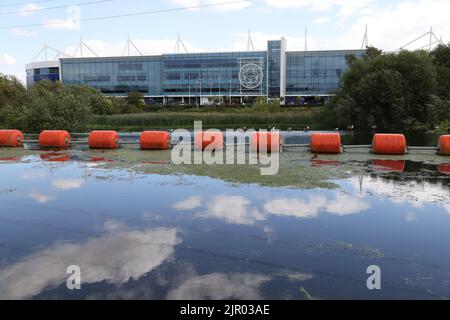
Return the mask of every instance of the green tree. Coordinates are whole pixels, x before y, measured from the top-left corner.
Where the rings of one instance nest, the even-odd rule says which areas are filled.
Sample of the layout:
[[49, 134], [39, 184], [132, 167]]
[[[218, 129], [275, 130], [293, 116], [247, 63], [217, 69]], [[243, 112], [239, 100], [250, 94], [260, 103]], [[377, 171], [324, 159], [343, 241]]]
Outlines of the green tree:
[[330, 126], [345, 127], [349, 125], [354, 125], [360, 129], [368, 129], [374, 127], [384, 130], [396, 130], [432, 127], [428, 113], [430, 108], [430, 103], [434, 103], [431, 98], [436, 93], [436, 74], [433, 62], [428, 53], [423, 51], [417, 51], [413, 52], [403, 51], [397, 54], [381, 54], [380, 50], [368, 47], [365, 57], [354, 62], [343, 76], [337, 93], [325, 110], [324, 120]]
[[109, 115], [113, 114], [112, 103], [110, 99], [99, 90], [94, 88], [82, 85], [83, 86], [77, 85], [67, 85], [67, 90], [77, 96], [84, 96], [88, 98], [90, 106], [92, 110], [93, 114], [100, 115]]
[[1, 111], [6, 124], [10, 127], [20, 129], [26, 132], [33, 133], [38, 133], [45, 129], [56, 129], [67, 130], [71, 132], [77, 132], [84, 131], [89, 118], [92, 113], [89, 96], [75, 92], [73, 88], [67, 87], [59, 83], [53, 83], [46, 81], [41, 81], [33, 86], [28, 94], [29, 98], [25, 104], [15, 107], [11, 105], [7, 106]]
[[139, 92], [133, 91], [128, 94], [126, 99], [128, 104], [130, 106], [129, 110], [127, 110], [131, 112], [124, 112], [127, 113], [136, 113], [143, 112], [147, 111], [147, 106], [145, 102], [144, 96], [143, 94]]
[[377, 48], [372, 46], [367, 46], [365, 52], [364, 57], [366, 60], [370, 60], [371, 59], [376, 58], [382, 55], [382, 50], [381, 50]]
[[431, 56], [435, 65], [436, 71], [436, 77], [437, 85], [436, 94], [442, 98], [450, 100], [450, 44], [447, 45], [441, 44], [431, 52]]
[[16, 108], [20, 106], [27, 101], [27, 94], [26, 90], [24, 86], [15, 76], [11, 76], [0, 74], [0, 125], [2, 124], [4, 125], [5, 120], [2, 116], [2, 110], [7, 107], [10, 108]]

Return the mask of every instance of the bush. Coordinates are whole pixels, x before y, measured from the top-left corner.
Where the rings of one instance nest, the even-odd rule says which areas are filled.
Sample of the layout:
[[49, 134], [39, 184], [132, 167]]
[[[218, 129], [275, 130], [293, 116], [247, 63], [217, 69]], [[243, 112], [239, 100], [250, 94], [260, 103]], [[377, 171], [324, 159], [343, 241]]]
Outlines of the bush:
[[324, 114], [324, 121], [331, 127], [345, 128], [350, 125], [354, 125], [358, 129], [370, 129], [374, 127], [383, 130], [427, 129], [436, 127], [438, 119], [447, 119], [447, 102], [446, 97], [440, 97], [437, 88], [435, 61], [431, 58], [429, 53], [422, 51], [402, 51], [397, 54], [389, 54], [381, 55], [379, 50], [369, 47], [364, 59], [352, 61], [348, 70], [342, 77], [340, 87], [336, 95], [331, 100]]
[[73, 132], [84, 131], [92, 113], [91, 104], [91, 96], [83, 94], [84, 90], [78, 90], [73, 87], [65, 86], [59, 83], [54, 83], [43, 81], [36, 84], [28, 94], [29, 98], [26, 103], [20, 106], [15, 106], [9, 105], [2, 109], [2, 116], [4, 123], [7, 127], [19, 129], [29, 133], [38, 133], [45, 129], [54, 129], [67, 130]]

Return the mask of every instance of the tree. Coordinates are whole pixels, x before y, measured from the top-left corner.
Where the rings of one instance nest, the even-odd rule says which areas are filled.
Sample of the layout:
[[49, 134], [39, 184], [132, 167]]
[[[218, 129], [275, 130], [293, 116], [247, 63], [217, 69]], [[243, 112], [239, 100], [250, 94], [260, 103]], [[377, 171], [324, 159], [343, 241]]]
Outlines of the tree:
[[366, 46], [366, 52], [365, 50], [364, 58], [367, 60], [373, 59], [378, 57], [381, 56], [382, 52], [382, 50], [372, 46], [368, 46], [367, 48]]
[[2, 110], [2, 114], [6, 125], [12, 128], [16, 128], [31, 133], [38, 133], [45, 129], [54, 129], [67, 130], [73, 132], [77, 132], [84, 131], [92, 112], [90, 105], [90, 97], [78, 92], [74, 92], [73, 88], [67, 87], [59, 83], [54, 83], [47, 81], [41, 81], [33, 86], [29, 93], [29, 98], [25, 104], [18, 106], [9, 105]]
[[430, 104], [435, 103], [431, 98], [436, 93], [436, 74], [433, 62], [428, 53], [423, 51], [417, 51], [413, 52], [403, 51], [397, 54], [382, 54], [379, 49], [368, 47], [364, 58], [353, 62], [342, 78], [340, 86], [336, 95], [331, 101], [325, 112], [329, 114], [323, 117], [328, 120], [330, 125], [342, 127], [353, 125], [361, 129], [368, 129], [374, 126], [383, 130], [396, 130], [432, 127], [428, 113], [431, 109]]
[[143, 94], [139, 92], [133, 91], [128, 94], [126, 100], [129, 106], [130, 106], [130, 110], [128, 111], [134, 111], [132, 112], [126, 112], [129, 113], [134, 113], [145, 112], [147, 108]]
[[26, 99], [26, 90], [23, 84], [14, 76], [4, 75], [0, 73], [0, 109], [6, 105], [17, 106], [22, 104]]
[[65, 87], [67, 87], [68, 91], [78, 96], [84, 96], [88, 98], [90, 106], [92, 110], [93, 114], [100, 115], [109, 115], [113, 114], [112, 102], [108, 97], [103, 94], [100, 90], [90, 87], [82, 85], [69, 85]]
[[436, 71], [436, 75], [437, 87], [436, 92], [438, 96], [445, 99], [450, 100], [450, 44], [446, 45], [440, 44], [431, 52], [431, 56], [435, 65]]

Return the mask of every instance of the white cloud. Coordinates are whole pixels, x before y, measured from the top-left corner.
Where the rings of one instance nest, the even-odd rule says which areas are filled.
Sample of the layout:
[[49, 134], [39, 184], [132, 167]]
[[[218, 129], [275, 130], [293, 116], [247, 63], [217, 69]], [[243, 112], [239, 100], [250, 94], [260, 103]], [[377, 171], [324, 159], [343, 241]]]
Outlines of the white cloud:
[[[176, 37], [172, 39], [146, 40], [147, 39], [132, 39], [133, 42], [143, 55], [155, 55], [169, 53], [173, 53], [176, 41]], [[112, 42], [108, 42], [100, 40], [83, 40], [98, 56], [121, 56], [125, 53], [124, 49], [127, 41]], [[189, 41], [183, 41], [189, 52], [200, 52], [205, 50], [194, 47]], [[74, 55], [77, 46], [69, 46], [64, 50], [67, 55]], [[84, 56], [93, 56], [92, 52], [84, 48], [83, 53]], [[139, 53], [131, 46], [130, 51], [130, 55], [139, 55]], [[77, 55], [81, 54], [78, 51]]]
[[[186, 8], [204, 5], [212, 5], [217, 4], [217, 6], [213, 6], [205, 9], [224, 12], [227, 11], [241, 10], [251, 5], [250, 1], [239, 2], [231, 0], [174, 0], [168, 0], [173, 6]], [[191, 10], [199, 10], [199, 8], [195, 8]], [[228, 4], [223, 4], [226, 2], [231, 2]]]
[[[440, 184], [426, 182], [408, 181], [408, 183], [401, 183], [393, 180], [391, 181], [382, 180], [375, 177], [365, 176], [363, 180], [362, 189], [364, 193], [383, 198], [387, 198], [394, 203], [400, 204], [405, 203], [415, 208], [421, 208], [427, 205], [433, 204], [437, 206], [441, 207], [450, 213], [450, 202], [449, 193], [446, 187]], [[359, 190], [360, 186], [360, 182], [356, 176], [350, 180], [354, 190]], [[410, 191], [414, 189], [414, 193]]]
[[52, 181], [52, 185], [55, 189], [62, 190], [66, 190], [77, 189], [82, 187], [85, 181], [84, 179], [80, 178], [76, 179], [56, 179]]
[[177, 210], [181, 210], [179, 211], [186, 210], [190, 210], [201, 207], [202, 205], [202, 198], [198, 196], [192, 196], [185, 200], [176, 203], [172, 206]]
[[81, 12], [80, 7], [76, 6], [69, 6], [66, 11], [68, 16], [69, 17], [65, 18], [50, 19], [44, 21], [44, 27], [48, 29], [54, 29], [59, 30], [57, 29], [70, 30], [76, 30], [74, 31], [80, 30], [81, 22]]
[[[390, 5], [386, 7], [379, 7], [373, 11], [367, 12], [358, 18], [356, 22], [350, 27], [350, 34], [355, 35], [359, 33], [362, 39], [361, 31], [366, 23], [369, 27], [369, 43], [385, 50], [394, 50], [426, 32], [433, 26], [435, 32], [438, 36], [443, 35], [448, 36], [450, 33], [450, 26], [448, 20], [450, 9], [450, 1], [446, 0], [419, 0], [417, 1], [403, 1], [395, 5]], [[409, 49], [415, 49], [427, 43], [428, 39], [423, 39], [422, 43], [417, 43]], [[448, 41], [449, 37], [443, 40]]]
[[314, 11], [326, 11], [336, 7], [338, 7], [338, 10], [343, 13], [354, 11], [358, 8], [362, 8], [367, 6], [376, 0], [319, 0], [321, 1], [313, 0], [264, 0], [269, 5], [278, 8], [286, 9], [295, 8], [305, 8]]
[[50, 202], [56, 199], [56, 197], [51, 195], [45, 195], [41, 193], [34, 192], [30, 194], [30, 198], [31, 198], [37, 202], [43, 204]]
[[44, 27], [48, 29], [61, 30], [65, 30], [63, 29], [70, 30], [79, 30], [80, 26], [79, 21], [75, 21], [71, 19], [50, 19], [44, 21]]
[[31, 169], [33, 170], [22, 170], [21, 175], [20, 173], [20, 178], [24, 180], [35, 179], [43, 178], [47, 176], [46, 172], [47, 171]]
[[169, 292], [167, 298], [169, 300], [183, 300], [187, 299], [192, 300], [203, 300], [207, 299], [218, 300], [234, 299], [241, 300], [260, 300], [263, 298], [259, 291], [260, 286], [266, 282], [270, 281], [271, 277], [265, 275], [246, 273], [227, 274], [221, 273], [213, 273], [202, 276], [195, 276], [190, 278], [184, 282], [178, 287]]
[[250, 201], [241, 196], [219, 196], [211, 198], [207, 203], [207, 209], [196, 216], [203, 218], [215, 218], [224, 221], [228, 223], [244, 225], [251, 225], [258, 221], [266, 220], [263, 214], [259, 212], [257, 208], [249, 207]]
[[270, 200], [263, 207], [271, 214], [286, 216], [292, 216], [300, 218], [315, 218], [322, 212], [326, 212], [330, 214], [341, 216], [358, 213], [368, 209], [370, 207], [369, 203], [359, 198], [341, 193], [337, 193], [334, 199], [328, 199], [323, 196], [313, 196], [306, 199], [285, 198]]
[[180, 241], [177, 236], [176, 229], [159, 228], [140, 231], [125, 231], [111, 232], [102, 237], [89, 239], [82, 243], [76, 244], [62, 243], [37, 252], [10, 266], [3, 267], [0, 271], [0, 299], [28, 299], [40, 293], [47, 288], [53, 288], [65, 282], [67, 277], [66, 271], [68, 266], [76, 264], [82, 269], [82, 283], [86, 284], [104, 281], [119, 285], [127, 282], [131, 279], [138, 279], [145, 274], [151, 271], [172, 257], [175, 247]]
[[36, 31], [29, 31], [23, 28], [15, 28], [11, 30], [11, 33], [18, 36], [25, 37], [34, 37], [38, 35], [38, 32]]
[[[383, 5], [376, 1], [368, 0], [359, 1], [341, 0], [327, 0], [323, 1], [305, 0], [266, 0], [266, 3], [273, 7], [281, 9], [290, 9], [301, 8], [332, 13], [330, 9], [334, 9], [335, 17], [330, 17], [332, 21], [342, 32], [335, 36], [329, 36], [325, 34], [316, 35], [313, 28], [309, 29], [308, 44], [310, 50], [333, 49], [351, 49], [360, 48], [366, 23], [369, 29], [369, 43], [386, 51], [396, 50], [411, 40], [428, 31], [432, 25], [435, 33], [438, 37], [444, 35], [443, 42], [449, 42], [450, 26], [448, 22], [448, 12], [450, 12], [450, 0], [416, 0], [400, 1], [396, 3]], [[427, 44], [428, 38], [418, 43], [408, 49], [416, 49]], [[288, 50], [293, 50], [292, 45], [288, 35]], [[304, 43], [304, 38], [295, 38], [300, 44]], [[302, 49], [302, 45], [295, 44], [294, 49]], [[267, 35], [261, 34], [260, 36], [266, 38], [274, 35]], [[322, 18], [317, 18], [315, 22], [322, 22]], [[351, 23], [348, 22], [350, 17], [354, 18]]]
[[331, 21], [331, 18], [326, 16], [325, 17], [321, 17], [314, 20], [314, 23], [317, 24], [323, 24], [327, 23]]
[[21, 7], [19, 11], [18, 10], [18, 15], [22, 16], [26, 16], [34, 14], [36, 11], [41, 9], [44, 8], [35, 3], [30, 3]]
[[10, 65], [14, 65], [16, 62], [16, 58], [6, 53], [2, 53], [4, 54], [0, 54], [0, 63], [3, 64]]

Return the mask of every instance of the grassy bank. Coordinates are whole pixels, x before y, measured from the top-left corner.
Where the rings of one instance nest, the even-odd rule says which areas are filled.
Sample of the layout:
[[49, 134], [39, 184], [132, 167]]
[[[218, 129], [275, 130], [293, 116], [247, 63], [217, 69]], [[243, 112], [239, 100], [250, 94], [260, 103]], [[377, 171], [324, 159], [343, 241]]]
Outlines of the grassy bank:
[[224, 111], [220, 112], [216, 111], [207, 112], [203, 111], [165, 111], [136, 114], [117, 115], [105, 116], [93, 116], [89, 123], [89, 128], [92, 129], [128, 131], [138, 131], [148, 129], [186, 128], [187, 129], [193, 128], [194, 121], [202, 121], [204, 128], [232, 129], [245, 127], [252, 128], [266, 128], [274, 126], [280, 129], [292, 128], [293, 129], [303, 129], [307, 124], [312, 128], [320, 129], [320, 115], [322, 108], [318, 107], [308, 108], [288, 109], [274, 113], [259, 113], [254, 111], [238, 110], [234, 110], [234, 112]]

